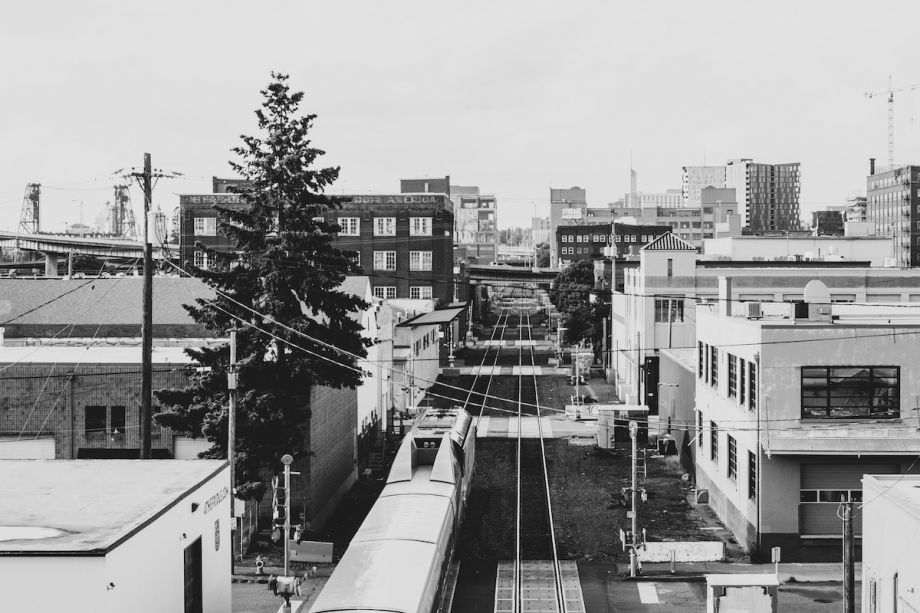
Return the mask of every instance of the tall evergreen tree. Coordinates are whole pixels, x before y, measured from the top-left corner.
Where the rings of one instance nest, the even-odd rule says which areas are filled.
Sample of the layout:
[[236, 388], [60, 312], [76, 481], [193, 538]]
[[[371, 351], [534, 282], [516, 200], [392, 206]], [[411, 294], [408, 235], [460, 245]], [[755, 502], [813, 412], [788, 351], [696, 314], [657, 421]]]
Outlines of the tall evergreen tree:
[[[317, 339], [352, 354], [365, 356], [369, 341], [361, 336], [362, 327], [353, 314], [367, 306], [362, 300], [338, 289], [346, 274], [360, 273], [352, 258], [353, 252], [337, 250], [331, 243], [339, 227], [328, 221], [327, 213], [340, 208], [342, 200], [324, 193], [339, 176], [339, 167], [314, 168], [314, 164], [325, 152], [312, 146], [309, 135], [315, 115], [301, 116], [298, 112], [304, 93], [290, 91], [287, 75], [272, 73], [272, 81], [263, 92], [262, 108], [256, 110], [259, 136], [241, 136], [242, 144], [232, 150], [239, 158], [230, 165], [248, 184], [238, 190], [245, 208], [220, 208], [219, 230], [233, 242], [232, 252], [207, 250], [215, 265], [206, 270], [185, 264], [219, 294], [212, 300], [185, 306], [195, 320], [223, 336], [237, 326], [238, 394], [236, 469], [237, 495], [242, 498], [261, 498], [266, 488], [259, 475], [263, 468], [277, 469], [282, 455], [290, 453], [297, 457], [309, 453], [310, 390], [313, 386], [356, 387], [361, 379], [353, 358], [307, 338]], [[228, 345], [187, 351], [204, 369], [194, 375], [185, 389], [159, 390], [156, 395], [163, 408], [156, 421], [177, 431], [205, 437], [213, 444], [204, 457], [226, 458], [228, 405], [227, 381]], [[277, 339], [252, 327], [270, 331]]]

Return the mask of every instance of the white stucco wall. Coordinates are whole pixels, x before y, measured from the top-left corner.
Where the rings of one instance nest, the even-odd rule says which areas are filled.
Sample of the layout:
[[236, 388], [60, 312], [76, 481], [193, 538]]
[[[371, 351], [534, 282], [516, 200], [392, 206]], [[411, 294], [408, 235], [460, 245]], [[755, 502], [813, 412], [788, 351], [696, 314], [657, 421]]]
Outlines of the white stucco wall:
[[113, 611], [110, 607], [112, 591], [106, 591], [105, 564], [103, 557], [50, 557], [0, 556], [0, 611], [67, 611], [75, 613], [91, 613]]

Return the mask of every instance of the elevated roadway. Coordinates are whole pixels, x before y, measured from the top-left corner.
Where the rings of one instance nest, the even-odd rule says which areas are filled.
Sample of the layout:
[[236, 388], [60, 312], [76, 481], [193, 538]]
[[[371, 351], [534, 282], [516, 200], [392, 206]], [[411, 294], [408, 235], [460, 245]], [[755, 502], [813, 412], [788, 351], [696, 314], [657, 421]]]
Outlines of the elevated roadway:
[[[36, 233], [28, 234], [0, 230], [0, 246], [16, 248], [25, 251], [41, 252], [45, 257], [45, 275], [56, 276], [59, 258], [74, 254], [100, 257], [115, 260], [143, 259], [143, 242], [120, 238], [93, 236], [78, 236]], [[153, 244], [153, 259], [164, 259], [163, 246]], [[166, 245], [166, 251], [178, 252], [178, 245]]]
[[494, 286], [509, 285], [515, 287], [529, 287], [535, 289], [548, 289], [558, 273], [559, 269], [547, 268], [541, 268], [535, 269], [528, 267], [501, 265], [469, 265], [468, 269], [470, 284], [475, 285], [490, 285]]

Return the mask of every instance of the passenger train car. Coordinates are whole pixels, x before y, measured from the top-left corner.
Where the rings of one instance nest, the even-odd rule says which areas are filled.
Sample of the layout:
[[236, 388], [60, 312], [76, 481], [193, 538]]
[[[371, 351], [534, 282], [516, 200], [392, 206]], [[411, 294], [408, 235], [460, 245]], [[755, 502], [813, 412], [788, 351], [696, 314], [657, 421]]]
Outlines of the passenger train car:
[[311, 613], [383, 612], [390, 613], [435, 613], [440, 606], [474, 466], [476, 430], [469, 413], [459, 408], [449, 409], [427, 409], [420, 417], [399, 448], [384, 489], [311, 609]]

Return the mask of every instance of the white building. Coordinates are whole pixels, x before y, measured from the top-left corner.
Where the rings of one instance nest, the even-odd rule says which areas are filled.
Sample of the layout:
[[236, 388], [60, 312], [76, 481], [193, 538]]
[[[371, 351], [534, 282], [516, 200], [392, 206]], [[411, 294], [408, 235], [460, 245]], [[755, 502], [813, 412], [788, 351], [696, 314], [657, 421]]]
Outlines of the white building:
[[863, 533], [862, 564], [862, 611], [869, 613], [900, 611], [907, 613], [920, 611], [920, 563], [917, 556], [920, 549], [920, 475], [866, 475], [863, 479], [862, 501]]
[[0, 460], [0, 599], [4, 611], [64, 611], [98, 613], [185, 611], [224, 613], [230, 610], [230, 525], [229, 466], [225, 461], [137, 460]]
[[[858, 500], [863, 475], [920, 472], [915, 460], [920, 452], [920, 417], [914, 409], [920, 382], [920, 307], [831, 304], [829, 291], [821, 281], [812, 281], [805, 287], [805, 303], [739, 303], [731, 300], [733, 279], [722, 277], [718, 305], [696, 308], [697, 363], [695, 435], [697, 487], [709, 491], [709, 504], [745, 548], [768, 553], [773, 545], [782, 547], [784, 561], [812, 561], [840, 553], [841, 524], [836, 511], [842, 495]], [[855, 535], [862, 536], [863, 517], [856, 515]]]
[[894, 242], [892, 238], [880, 236], [805, 236], [771, 237], [746, 235], [711, 239], [703, 241], [703, 255], [709, 259], [717, 259], [721, 258], [744, 261], [787, 260], [813, 260], [866, 262], [873, 267], [892, 266], [895, 262]]
[[702, 203], [701, 192], [704, 188], [710, 187], [719, 189], [726, 187], [726, 166], [685, 166], [682, 170], [682, 197], [684, 206], [698, 206]]

